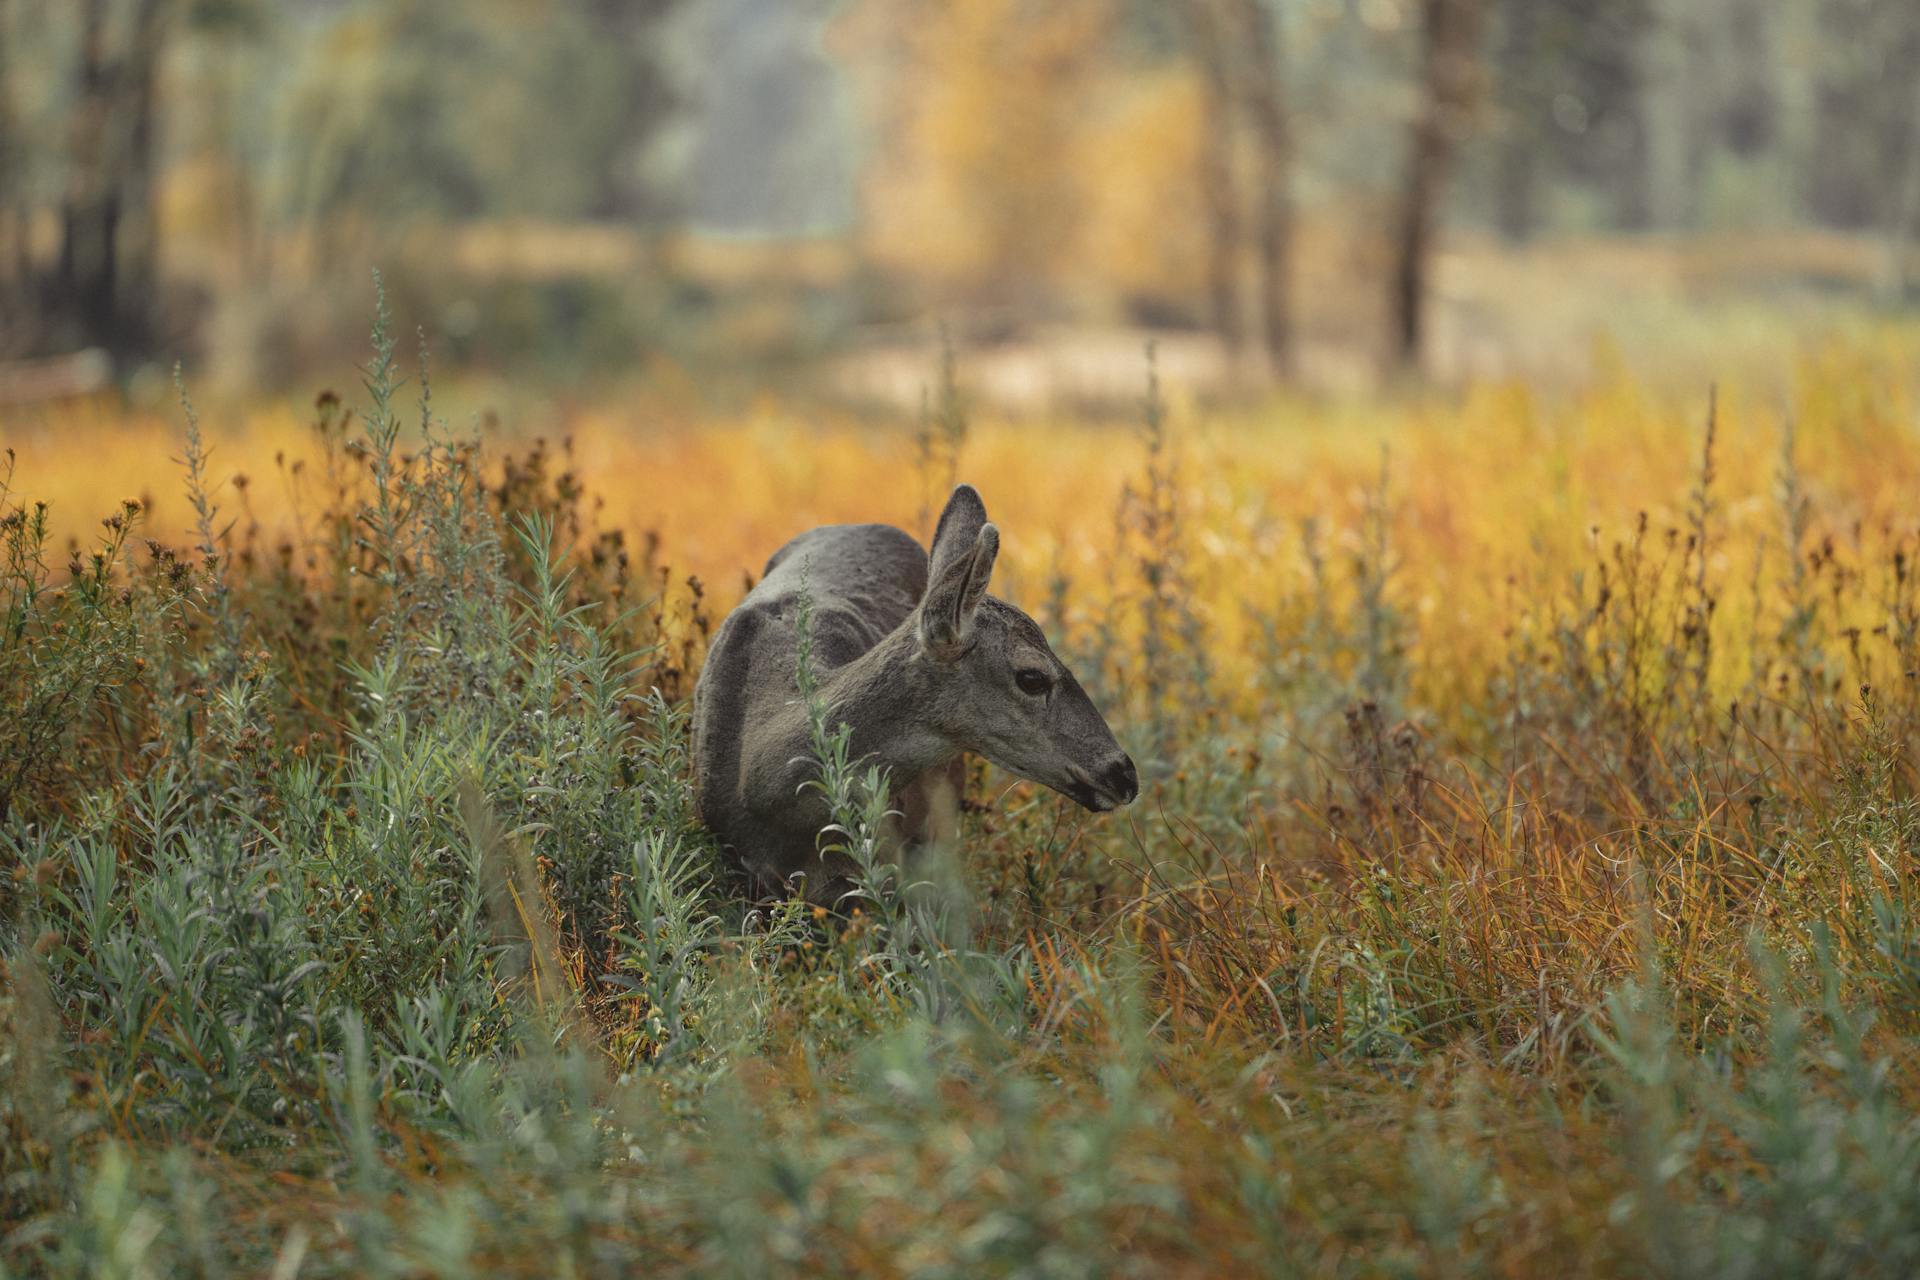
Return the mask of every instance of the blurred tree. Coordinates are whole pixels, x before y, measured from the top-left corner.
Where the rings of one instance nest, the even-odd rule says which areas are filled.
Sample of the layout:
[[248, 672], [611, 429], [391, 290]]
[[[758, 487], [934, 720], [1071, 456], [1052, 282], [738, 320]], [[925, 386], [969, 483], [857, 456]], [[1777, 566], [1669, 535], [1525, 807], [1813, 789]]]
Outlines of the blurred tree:
[[1501, 114], [1497, 161], [1495, 219], [1502, 234], [1509, 242], [1520, 243], [1531, 237], [1538, 223], [1538, 192], [1543, 150], [1547, 149], [1553, 76], [1543, 73], [1546, 43], [1543, 37], [1543, 8], [1532, 0], [1501, 0], [1496, 89]]
[[869, 249], [878, 263], [929, 282], [951, 300], [1028, 314], [1043, 310], [1072, 258], [1088, 176], [1073, 161], [1084, 135], [1111, 14], [1109, 0], [973, 0], [961, 5], [929, 0], [878, 0], [849, 14], [837, 34], [841, 48], [886, 67], [872, 91], [876, 144], [861, 187], [862, 219]]
[[[1249, 245], [1255, 259], [1254, 291], [1261, 339], [1270, 371], [1287, 377], [1293, 369], [1293, 331], [1289, 294], [1293, 210], [1290, 192], [1291, 140], [1285, 96], [1280, 31], [1270, 0], [1186, 0], [1181, 9], [1206, 93], [1198, 179], [1207, 207], [1209, 222], [1207, 288], [1213, 327], [1236, 360], [1244, 343], [1242, 284]], [[1244, 190], [1238, 174], [1249, 171]]]
[[11, 24], [14, 10], [8, 0], [0, 0], [0, 279], [10, 279], [15, 287], [0, 290], [0, 355], [6, 354], [5, 345], [19, 327], [18, 311], [26, 291], [19, 286], [28, 279], [30, 270], [26, 196], [24, 191], [22, 145], [16, 133], [17, 125], [9, 73], [13, 52]]
[[[874, 0], [842, 6], [834, 67], [819, 46], [831, 0], [0, 0], [0, 312], [0, 351], [106, 344], [124, 356], [183, 344], [201, 324], [217, 349], [294, 347], [269, 325], [304, 299], [322, 328], [310, 276], [393, 253], [395, 229], [408, 222], [613, 219], [663, 226], [689, 205], [731, 229], [837, 229], [857, 204], [861, 245], [892, 287], [860, 293], [863, 305], [973, 305], [997, 328], [1052, 316], [1212, 327], [1229, 347], [1284, 374], [1293, 360], [1296, 292], [1317, 336], [1359, 344], [1388, 318], [1396, 360], [1418, 364], [1435, 227], [1446, 217], [1485, 219], [1514, 241], [1550, 231], [1827, 225], [1881, 240], [1888, 288], [1907, 291], [1920, 206], [1920, 4], [1912, 0], [1000, 0]], [[435, 289], [512, 237], [536, 259], [569, 234], [476, 235], [417, 274]], [[1392, 279], [1359, 306], [1326, 284], [1363, 273]], [[873, 87], [864, 130], [841, 109], [841, 82]], [[701, 128], [679, 129], [690, 78], [705, 74]], [[1487, 71], [1492, 127], [1462, 146]], [[1296, 222], [1314, 248], [1295, 257]]]
[[1289, 377], [1294, 369], [1293, 324], [1289, 297], [1293, 226], [1293, 206], [1290, 192], [1292, 143], [1284, 91], [1284, 73], [1280, 29], [1269, 0], [1236, 0], [1237, 28], [1244, 39], [1246, 51], [1246, 102], [1256, 148], [1256, 239], [1258, 255], [1260, 312], [1269, 367], [1276, 376]]
[[1805, 177], [1813, 212], [1829, 224], [1880, 231], [1889, 247], [1887, 282], [1904, 289], [1904, 245], [1920, 196], [1908, 196], [1920, 178], [1913, 173], [1920, 160], [1920, 5], [1910, 0], [1819, 0], [1824, 28], [1847, 31], [1850, 37], [1821, 42], [1816, 108], [1821, 145], [1813, 150]]
[[1235, 78], [1229, 38], [1214, 0], [1186, 0], [1183, 10], [1187, 17], [1192, 47], [1205, 85], [1203, 128], [1197, 177], [1208, 215], [1207, 260], [1207, 290], [1212, 327], [1225, 346], [1230, 359], [1237, 362], [1244, 342], [1239, 283], [1239, 268], [1243, 242], [1241, 198], [1235, 173]]
[[78, 50], [68, 131], [66, 190], [60, 210], [60, 244], [48, 299], [65, 342], [101, 347], [123, 356], [143, 354], [154, 334], [156, 229], [153, 194], [155, 159], [158, 66], [178, 8], [171, 0], [133, 0], [129, 6], [114, 6], [110, 0], [80, 0]]
[[268, 70], [289, 53], [281, 44], [288, 18], [286, 10], [269, 0], [193, 0], [189, 28], [197, 38], [188, 44], [190, 59], [179, 71], [197, 92], [176, 105], [171, 119], [173, 162], [183, 178], [170, 213], [188, 224], [179, 230], [217, 238], [228, 250], [215, 268], [226, 291], [259, 291], [272, 267], [262, 193], [276, 148], [268, 110], [277, 81]]
[[1389, 294], [1394, 362], [1403, 369], [1417, 370], [1422, 363], [1426, 336], [1425, 310], [1430, 283], [1430, 264], [1438, 213], [1457, 144], [1467, 132], [1478, 94], [1482, 0], [1421, 0], [1419, 71], [1422, 97], [1411, 130], [1398, 209], [1393, 222], [1394, 260]]
[[[617, 51], [620, 68], [611, 86], [613, 99], [610, 113], [616, 123], [611, 135], [597, 141], [605, 165], [587, 214], [657, 224], [680, 211], [669, 183], [659, 181], [649, 162], [649, 150], [682, 101], [668, 57], [668, 27], [684, 6], [684, 0], [588, 0], [591, 33]], [[552, 66], [553, 74], [564, 81], [567, 73], [564, 61]]]
[[1920, 277], [1914, 261], [1914, 241], [1920, 234], [1920, 75], [1909, 79], [1914, 100], [1906, 144], [1902, 178], [1887, 233], [1887, 287], [1893, 297], [1903, 301], [1912, 296]]
[[[31, 320], [10, 316], [5, 343], [18, 354], [96, 345], [107, 349], [124, 363], [148, 354], [161, 339], [163, 300], [158, 273], [162, 245], [159, 192], [166, 99], [161, 83], [166, 62], [183, 35], [209, 25], [209, 17], [260, 0], [79, 0], [69, 9], [39, 9], [25, 31], [37, 41], [28, 53], [15, 57], [8, 38], [18, 34], [10, 6], [0, 5], [0, 248], [17, 283], [13, 300], [32, 299]], [[35, 198], [52, 190], [55, 254], [45, 266], [33, 260]], [[15, 115], [14, 86], [29, 81], [42, 82], [39, 118], [23, 124]]]
[[1202, 146], [1210, 133], [1204, 123], [1203, 86], [1182, 46], [1152, 51], [1149, 62], [1106, 76], [1074, 148], [1074, 162], [1083, 173], [1099, 176], [1078, 192], [1078, 218], [1064, 272], [1090, 310], [1110, 299], [1125, 318], [1146, 324], [1184, 326], [1211, 323], [1205, 283], [1213, 239], [1200, 183]]
[[1653, 20], [1652, 0], [1497, 0], [1494, 44], [1495, 146], [1493, 209], [1496, 226], [1510, 242], [1526, 241], [1543, 222], [1542, 195], [1551, 185], [1572, 183], [1606, 193], [1615, 225], [1644, 226], [1650, 216], [1646, 147], [1642, 133], [1643, 59]]
[[694, 142], [688, 166], [689, 212], [698, 226], [731, 231], [844, 231], [852, 220], [853, 157], [840, 75], [820, 47], [821, 32], [838, 0], [709, 0], [691, 12], [700, 77], [687, 91], [692, 102]]
[[673, 100], [658, 29], [675, 0], [475, 0], [456, 6], [429, 0], [389, 0], [358, 5], [325, 29], [300, 68], [280, 125], [292, 159], [287, 212], [324, 230], [322, 248], [336, 255], [358, 222], [386, 223], [411, 217], [659, 217], [666, 199], [648, 180], [645, 155]]

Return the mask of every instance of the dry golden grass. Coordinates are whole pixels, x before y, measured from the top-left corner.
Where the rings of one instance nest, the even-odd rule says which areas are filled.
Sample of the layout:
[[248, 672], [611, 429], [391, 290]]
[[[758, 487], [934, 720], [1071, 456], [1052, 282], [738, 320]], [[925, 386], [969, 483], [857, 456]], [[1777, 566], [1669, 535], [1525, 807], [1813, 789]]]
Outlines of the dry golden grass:
[[[1248, 607], [1297, 595], [1308, 585], [1302, 523], [1334, 532], [1323, 554], [1340, 557], [1384, 477], [1401, 602], [1415, 624], [1424, 702], [1483, 677], [1505, 648], [1507, 631], [1644, 513], [1656, 535], [1682, 526], [1707, 418], [1709, 377], [1688, 390], [1650, 390], [1618, 365], [1583, 391], [1541, 395], [1520, 384], [1481, 385], [1458, 397], [1334, 403], [1282, 399], [1251, 408], [1212, 410], [1175, 396], [1169, 419], [1192, 601], [1225, 664], [1244, 659]], [[556, 409], [487, 435], [495, 453], [547, 438], [554, 469], [570, 471], [609, 527], [656, 536], [677, 580], [696, 574], [722, 609], [786, 537], [819, 523], [883, 520], [926, 534], [932, 483], [917, 464], [913, 430], [763, 402], [732, 419], [608, 406]], [[1908, 372], [1920, 356], [1920, 336], [1890, 334], [1876, 342], [1838, 341], [1775, 352], [1769, 373], [1718, 387], [1716, 577], [1730, 618], [1752, 609], [1756, 568], [1769, 582], [1784, 566], [1777, 494], [1784, 430], [1792, 423], [1796, 464], [1821, 530], [1860, 547], [1913, 533], [1920, 452], [1911, 447], [1920, 400]], [[978, 412], [957, 471], [981, 489], [1006, 536], [1000, 591], [1034, 604], [1058, 571], [1074, 580], [1073, 602], [1094, 609], [1114, 581], [1116, 502], [1142, 464], [1137, 422], [1011, 419]], [[192, 517], [179, 487], [180, 414], [127, 414], [103, 401], [14, 416], [0, 440], [21, 455], [20, 489], [48, 502], [59, 537], [89, 537], [98, 513], [134, 496], [148, 509], [142, 533], [184, 546]], [[264, 407], [207, 422], [213, 474], [229, 513], [271, 546], [329, 501], [312, 427], [291, 407]], [[1721, 646], [1715, 671], [1745, 674], [1747, 653]]]

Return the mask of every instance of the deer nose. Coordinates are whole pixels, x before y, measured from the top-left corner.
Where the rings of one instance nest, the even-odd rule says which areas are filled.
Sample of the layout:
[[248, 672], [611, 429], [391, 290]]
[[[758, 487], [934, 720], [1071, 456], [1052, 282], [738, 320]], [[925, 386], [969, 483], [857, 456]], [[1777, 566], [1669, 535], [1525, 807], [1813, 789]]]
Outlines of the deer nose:
[[1122, 754], [1119, 760], [1108, 766], [1101, 776], [1101, 782], [1106, 789], [1116, 796], [1121, 804], [1131, 803], [1138, 796], [1138, 780], [1136, 768], [1130, 757]]

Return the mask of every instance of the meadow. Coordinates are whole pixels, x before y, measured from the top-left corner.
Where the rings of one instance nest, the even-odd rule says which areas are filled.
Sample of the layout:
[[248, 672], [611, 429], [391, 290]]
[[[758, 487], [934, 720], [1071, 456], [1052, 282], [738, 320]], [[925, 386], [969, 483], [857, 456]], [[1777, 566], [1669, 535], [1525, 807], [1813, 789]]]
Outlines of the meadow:
[[[382, 323], [360, 389], [290, 409], [151, 415], [77, 404], [5, 428], [0, 714], [0, 1269], [20, 1275], [1422, 1275], [1908, 1276], [1920, 1266], [1920, 807], [1913, 798], [1920, 709], [1920, 334], [1894, 325], [1780, 342], [1774, 356], [1678, 386], [1606, 359], [1577, 387], [1482, 381], [1455, 391], [1217, 406], [1160, 391], [1142, 359], [1138, 410], [1091, 419], [996, 417], [937, 375], [925, 414], [888, 422], [761, 401], [729, 417], [578, 406], [544, 426], [447, 424]], [[747, 898], [692, 815], [685, 705], [707, 635], [772, 549], [816, 522], [887, 519], [921, 534], [956, 477], [977, 485], [1005, 539], [996, 590], [1035, 613], [1142, 767], [1140, 802], [1105, 817], [976, 765], [960, 843], [917, 885], [884, 862], [882, 782], [820, 740], [822, 782], [870, 871], [844, 915]]]

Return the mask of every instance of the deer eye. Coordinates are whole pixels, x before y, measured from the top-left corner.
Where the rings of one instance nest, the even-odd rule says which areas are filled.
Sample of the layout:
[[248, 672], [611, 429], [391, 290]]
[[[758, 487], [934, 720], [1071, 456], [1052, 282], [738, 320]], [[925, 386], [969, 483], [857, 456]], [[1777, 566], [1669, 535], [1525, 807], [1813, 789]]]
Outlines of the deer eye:
[[1017, 687], [1024, 693], [1031, 696], [1043, 696], [1050, 690], [1052, 682], [1047, 673], [1041, 670], [1028, 668], [1017, 671], [1015, 678]]

